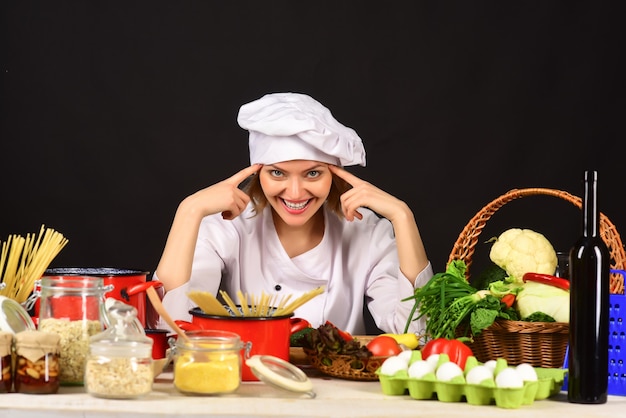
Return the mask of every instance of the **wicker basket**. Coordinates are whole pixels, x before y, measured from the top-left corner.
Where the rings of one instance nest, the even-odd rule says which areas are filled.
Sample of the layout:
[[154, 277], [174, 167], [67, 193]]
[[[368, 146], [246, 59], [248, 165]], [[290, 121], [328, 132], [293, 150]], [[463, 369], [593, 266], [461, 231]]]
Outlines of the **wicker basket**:
[[[565, 323], [535, 322], [497, 320], [494, 324], [473, 337], [473, 342], [469, 344], [478, 360], [483, 362], [492, 359], [505, 358], [510, 365], [529, 363], [535, 367], [558, 368], [562, 366], [568, 342], [569, 325]], [[473, 254], [480, 234], [493, 214], [508, 202], [523, 197], [538, 195], [553, 196], [562, 199], [582, 209], [582, 202], [580, 198], [563, 191], [543, 188], [528, 188], [526, 189], [514, 189], [497, 198], [481, 209], [468, 223], [460, 234], [449, 257], [448, 263], [454, 260], [462, 260], [466, 263], [468, 280]], [[612, 269], [624, 269], [626, 257], [623, 244], [615, 227], [604, 214], [600, 214], [600, 234], [607, 245], [610, 253]], [[624, 293], [624, 277], [620, 274], [611, 274], [610, 293], [620, 294]], [[465, 335], [467, 330], [462, 328], [458, 330], [458, 335]]]
[[388, 357], [380, 356], [374, 356], [357, 361], [354, 357], [349, 355], [327, 354], [320, 354], [315, 350], [305, 348], [304, 350], [312, 365], [321, 372], [331, 376], [350, 380], [373, 381], [379, 380], [378, 376], [375, 372]]

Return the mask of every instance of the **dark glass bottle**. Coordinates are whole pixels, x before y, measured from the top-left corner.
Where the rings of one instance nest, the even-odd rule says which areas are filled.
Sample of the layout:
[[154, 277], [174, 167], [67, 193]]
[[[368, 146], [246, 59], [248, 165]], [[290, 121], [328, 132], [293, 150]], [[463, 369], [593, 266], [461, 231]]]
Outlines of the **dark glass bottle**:
[[570, 312], [568, 374], [568, 401], [574, 403], [599, 404], [607, 402], [608, 377], [609, 291], [610, 257], [607, 247], [599, 233], [599, 219], [600, 215], [597, 202], [597, 171], [584, 171], [584, 193], [582, 201], [582, 235], [570, 251]]

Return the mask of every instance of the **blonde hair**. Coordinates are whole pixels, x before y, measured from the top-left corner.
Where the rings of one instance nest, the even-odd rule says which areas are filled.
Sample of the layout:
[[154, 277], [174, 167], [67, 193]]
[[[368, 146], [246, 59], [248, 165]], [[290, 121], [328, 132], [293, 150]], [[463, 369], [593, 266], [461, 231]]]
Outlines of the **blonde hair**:
[[[333, 174], [330, 190], [326, 203], [327, 207], [334, 213], [341, 218], [344, 218], [342, 210], [340, 198], [342, 194], [351, 189], [351, 186], [344, 180]], [[251, 202], [256, 215], [262, 212], [268, 203], [267, 199], [262, 189], [260, 182], [260, 177], [257, 173], [243, 189], [251, 198]]]

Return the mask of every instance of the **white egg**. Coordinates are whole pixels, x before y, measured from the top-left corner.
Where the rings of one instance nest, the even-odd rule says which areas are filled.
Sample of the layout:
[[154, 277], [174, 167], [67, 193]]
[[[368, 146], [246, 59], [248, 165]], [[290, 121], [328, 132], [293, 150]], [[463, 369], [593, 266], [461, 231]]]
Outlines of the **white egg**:
[[463, 375], [463, 370], [456, 363], [452, 362], [446, 362], [439, 366], [436, 371], [436, 376], [437, 380], [442, 381], [451, 381], [454, 377]]
[[493, 379], [493, 371], [488, 367], [484, 365], [478, 365], [469, 370], [466, 376], [467, 383], [474, 384], [479, 384], [484, 381], [488, 379]]
[[502, 388], [519, 388], [523, 387], [524, 383], [522, 377], [515, 369], [511, 367], [507, 367], [499, 372], [496, 376], [495, 379], [496, 386]]
[[412, 354], [412, 350], [404, 350], [399, 354], [396, 356], [400, 358], [406, 360], [407, 364], [408, 364], [411, 358]]
[[483, 364], [487, 367], [493, 372], [495, 371], [496, 365], [497, 364], [496, 360], [489, 360]]
[[432, 368], [436, 368], [439, 360], [439, 354], [432, 354], [425, 360], [428, 362], [434, 367]]
[[416, 378], [421, 378], [426, 374], [434, 372], [435, 368], [432, 364], [424, 360], [418, 360], [411, 364], [408, 369], [408, 373], [409, 377]]
[[407, 370], [408, 366], [408, 362], [404, 359], [397, 356], [393, 356], [386, 359], [383, 363], [380, 370], [381, 374], [390, 376], [396, 374], [398, 371]]
[[538, 378], [536, 371], [533, 366], [527, 363], [523, 363], [516, 366], [517, 373], [518, 372], [521, 376], [523, 380], [524, 381], [536, 381]]

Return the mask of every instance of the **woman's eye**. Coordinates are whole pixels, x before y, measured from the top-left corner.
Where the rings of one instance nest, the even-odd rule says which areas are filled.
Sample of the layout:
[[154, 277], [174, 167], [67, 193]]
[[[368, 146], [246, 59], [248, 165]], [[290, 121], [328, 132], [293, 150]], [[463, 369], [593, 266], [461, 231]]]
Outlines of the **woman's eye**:
[[270, 173], [273, 177], [281, 177], [283, 175], [282, 171], [274, 169], [275, 170], [271, 170]]
[[321, 173], [319, 171], [313, 170], [311, 171], [309, 171], [307, 175], [310, 178], [314, 178], [319, 177]]

